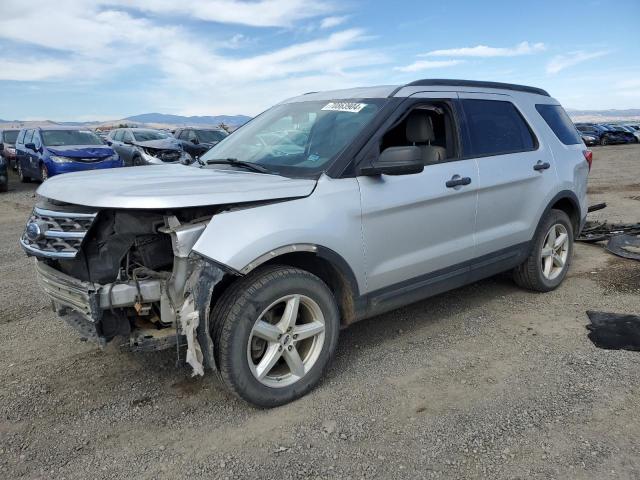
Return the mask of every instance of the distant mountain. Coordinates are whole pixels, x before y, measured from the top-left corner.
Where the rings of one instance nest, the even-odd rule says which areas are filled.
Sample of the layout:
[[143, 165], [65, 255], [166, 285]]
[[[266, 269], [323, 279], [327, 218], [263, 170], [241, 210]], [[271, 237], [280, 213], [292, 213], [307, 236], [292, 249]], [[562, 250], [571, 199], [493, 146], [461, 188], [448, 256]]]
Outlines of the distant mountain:
[[180, 125], [191, 125], [189, 126], [203, 125], [214, 126], [223, 123], [232, 126], [239, 126], [249, 121], [252, 117], [242, 115], [197, 116], [185, 116], [157, 113], [148, 113], [127, 117], [122, 120], [127, 120], [135, 122]]

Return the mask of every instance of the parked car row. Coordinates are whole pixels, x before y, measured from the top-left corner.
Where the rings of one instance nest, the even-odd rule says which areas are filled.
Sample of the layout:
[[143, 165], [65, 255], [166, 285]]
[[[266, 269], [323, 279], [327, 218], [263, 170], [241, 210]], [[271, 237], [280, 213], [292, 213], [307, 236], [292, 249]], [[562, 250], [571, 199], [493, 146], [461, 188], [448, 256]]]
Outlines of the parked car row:
[[576, 123], [576, 127], [582, 137], [584, 143], [589, 146], [596, 145], [600, 145], [604, 146], [613, 144], [634, 143], [640, 142], [640, 126], [632, 124], [627, 125], [586, 123]]
[[213, 146], [228, 135], [225, 131], [213, 129], [183, 128], [176, 130], [174, 134], [159, 130], [140, 128], [117, 128], [107, 134], [84, 129], [57, 126], [43, 128], [39, 127], [8, 130], [0, 130], [0, 191], [6, 190], [8, 176], [7, 172], [10, 167], [16, 169], [21, 182], [28, 182], [32, 180], [43, 181], [52, 176], [69, 172], [130, 166], [157, 165], [176, 163], [191, 164]]

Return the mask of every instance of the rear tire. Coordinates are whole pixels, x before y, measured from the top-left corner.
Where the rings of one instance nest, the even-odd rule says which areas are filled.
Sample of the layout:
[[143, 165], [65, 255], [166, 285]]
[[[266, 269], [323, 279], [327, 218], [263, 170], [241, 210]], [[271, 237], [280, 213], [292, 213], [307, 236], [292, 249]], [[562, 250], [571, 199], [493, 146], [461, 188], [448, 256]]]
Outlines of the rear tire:
[[526, 261], [514, 269], [513, 276], [514, 280], [520, 287], [539, 292], [547, 292], [553, 290], [559, 286], [566, 276], [572, 257], [574, 240], [573, 227], [567, 214], [560, 210], [553, 209], [546, 216], [539, 225], [534, 236], [532, 248], [529, 256]]
[[22, 183], [28, 183], [31, 181], [31, 177], [25, 176], [20, 162], [17, 162], [17, 171], [19, 178]]
[[270, 266], [258, 270], [237, 281], [220, 298], [212, 313], [213, 336], [219, 370], [224, 383], [235, 395], [256, 406], [270, 408], [290, 402], [308, 393], [321, 379], [333, 355], [337, 343], [340, 325], [338, 309], [332, 293], [323, 281], [307, 271], [285, 266]]

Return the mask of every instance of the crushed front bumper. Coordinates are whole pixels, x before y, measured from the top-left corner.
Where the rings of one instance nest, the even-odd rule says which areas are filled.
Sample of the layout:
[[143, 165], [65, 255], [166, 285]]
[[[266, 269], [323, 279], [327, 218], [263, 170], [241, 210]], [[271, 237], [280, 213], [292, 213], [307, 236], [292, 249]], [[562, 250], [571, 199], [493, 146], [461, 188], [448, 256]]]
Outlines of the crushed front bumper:
[[[47, 295], [51, 298], [55, 311], [84, 338], [104, 345], [116, 334], [128, 333], [128, 322], [124, 325], [117, 325], [119, 318], [113, 318], [112, 312], [118, 309], [157, 302], [163, 303], [163, 279], [147, 279], [136, 282], [126, 282], [103, 285], [79, 280], [59, 271], [43, 262], [36, 260], [36, 270], [39, 283]], [[166, 334], [162, 334], [164, 344], [171, 347], [171, 342], [166, 340]], [[141, 338], [147, 340], [146, 344], [153, 343], [146, 337], [132, 336], [132, 338]], [[151, 346], [144, 349], [158, 349]]]

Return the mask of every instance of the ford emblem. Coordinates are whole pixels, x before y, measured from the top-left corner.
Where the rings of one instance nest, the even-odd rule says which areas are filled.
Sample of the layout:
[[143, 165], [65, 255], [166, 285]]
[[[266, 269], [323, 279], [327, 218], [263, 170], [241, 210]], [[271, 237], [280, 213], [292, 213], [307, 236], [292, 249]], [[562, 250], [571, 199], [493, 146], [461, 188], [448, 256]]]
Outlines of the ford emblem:
[[26, 229], [26, 234], [28, 238], [32, 241], [36, 241], [42, 238], [44, 234], [38, 222], [32, 221], [27, 224]]

